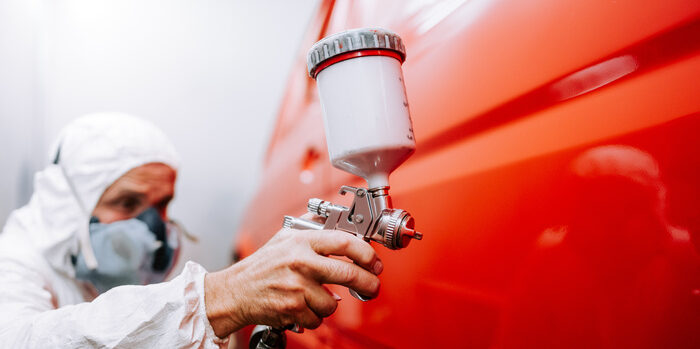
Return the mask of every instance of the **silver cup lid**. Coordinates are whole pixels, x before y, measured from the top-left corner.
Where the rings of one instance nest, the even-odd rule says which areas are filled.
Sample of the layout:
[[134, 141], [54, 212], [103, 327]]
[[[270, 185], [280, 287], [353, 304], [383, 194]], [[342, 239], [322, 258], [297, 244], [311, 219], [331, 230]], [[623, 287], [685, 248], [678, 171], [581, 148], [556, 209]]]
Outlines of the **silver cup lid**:
[[307, 55], [307, 67], [309, 75], [314, 79], [319, 70], [319, 67], [333, 58], [349, 52], [367, 50], [385, 50], [394, 52], [399, 54], [401, 62], [405, 61], [406, 53], [405, 48], [401, 37], [392, 31], [380, 28], [360, 28], [345, 31], [331, 35], [319, 41], [312, 46]]

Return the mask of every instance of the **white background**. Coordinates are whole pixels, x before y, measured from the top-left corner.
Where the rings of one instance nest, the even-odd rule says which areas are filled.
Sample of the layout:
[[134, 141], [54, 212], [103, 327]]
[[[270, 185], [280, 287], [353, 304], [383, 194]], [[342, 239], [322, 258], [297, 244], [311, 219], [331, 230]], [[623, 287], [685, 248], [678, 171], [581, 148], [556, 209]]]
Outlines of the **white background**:
[[103, 111], [127, 112], [153, 121], [169, 135], [182, 156], [183, 166], [179, 174], [176, 199], [170, 213], [201, 239], [198, 244], [185, 246], [184, 259], [194, 259], [209, 269], [220, 269], [228, 264], [234, 235], [248, 201], [256, 189], [264, 155], [290, 69], [306, 69], [303, 65], [292, 65], [304, 31], [317, 5], [317, 0], [273, 1], [237, 0], [128, 0], [0, 0], [0, 187], [0, 219], [3, 223], [10, 212], [28, 201], [33, 173], [47, 163], [49, 146], [63, 125], [82, 114]]

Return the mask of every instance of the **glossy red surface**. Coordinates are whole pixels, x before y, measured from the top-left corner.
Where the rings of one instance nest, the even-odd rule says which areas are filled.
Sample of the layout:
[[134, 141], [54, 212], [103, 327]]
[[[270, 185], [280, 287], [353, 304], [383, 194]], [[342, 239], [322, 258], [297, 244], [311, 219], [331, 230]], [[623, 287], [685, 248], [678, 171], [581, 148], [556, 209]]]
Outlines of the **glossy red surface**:
[[380, 298], [363, 304], [339, 287], [336, 292], [345, 296], [336, 313], [317, 330], [289, 336], [290, 347], [341, 348], [419, 348], [442, 347], [493, 348], [700, 348], [700, 1], [567, 1], [545, 0], [519, 1], [398, 1], [323, 1], [300, 50], [297, 68], [292, 73], [267, 158], [264, 178], [235, 244], [242, 257], [250, 254], [279, 229], [283, 214], [302, 214], [308, 198], [317, 197], [345, 203], [336, 193], [340, 185], [365, 185], [360, 179], [331, 168], [326, 151], [320, 107], [313, 80], [306, 76], [303, 53], [319, 38], [349, 28], [378, 25], [398, 32], [406, 42], [407, 58], [403, 68], [417, 142], [417, 153], [391, 176], [393, 204], [412, 213], [424, 239], [398, 252], [375, 246], [385, 264]]

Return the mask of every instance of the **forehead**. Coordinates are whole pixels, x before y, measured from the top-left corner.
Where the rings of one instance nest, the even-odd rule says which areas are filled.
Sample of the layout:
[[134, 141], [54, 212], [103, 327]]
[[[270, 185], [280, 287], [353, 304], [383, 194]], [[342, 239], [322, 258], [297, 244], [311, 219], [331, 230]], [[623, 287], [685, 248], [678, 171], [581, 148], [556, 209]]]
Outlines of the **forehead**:
[[176, 178], [176, 171], [167, 165], [159, 163], [150, 163], [135, 168], [129, 171], [112, 184], [104, 193], [105, 196], [125, 191], [140, 193], [146, 195], [151, 198], [170, 196], [174, 195], [174, 186]]

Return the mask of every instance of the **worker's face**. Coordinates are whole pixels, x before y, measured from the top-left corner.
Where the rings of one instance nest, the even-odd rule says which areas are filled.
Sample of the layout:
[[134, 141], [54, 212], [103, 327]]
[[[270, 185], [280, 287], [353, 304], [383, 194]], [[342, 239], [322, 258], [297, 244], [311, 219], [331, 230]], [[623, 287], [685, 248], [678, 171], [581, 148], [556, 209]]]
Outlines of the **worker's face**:
[[176, 171], [164, 164], [158, 163], [151, 163], [132, 169], [121, 177], [105, 190], [92, 213], [102, 223], [107, 223], [134, 218], [149, 207], [153, 207], [157, 209], [165, 221], [167, 217], [167, 208], [174, 195], [174, 189], [176, 177]]

